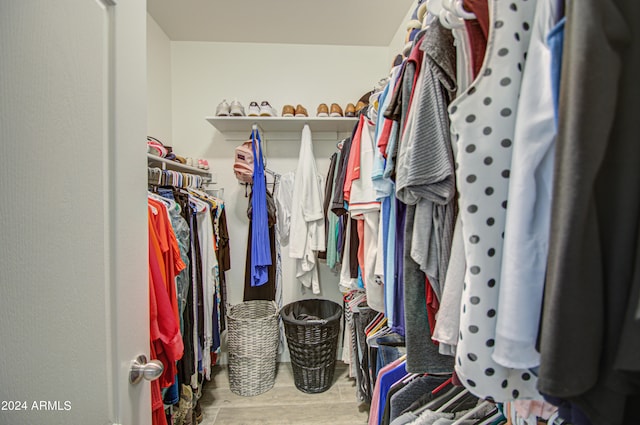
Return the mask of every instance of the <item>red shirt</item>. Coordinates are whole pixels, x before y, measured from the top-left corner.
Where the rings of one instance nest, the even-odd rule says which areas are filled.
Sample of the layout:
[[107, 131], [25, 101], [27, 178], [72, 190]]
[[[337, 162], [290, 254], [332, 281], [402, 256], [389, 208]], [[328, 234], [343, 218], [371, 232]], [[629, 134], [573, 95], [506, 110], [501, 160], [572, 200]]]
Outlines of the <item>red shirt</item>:
[[[160, 212], [165, 211], [164, 217], [168, 220], [164, 207], [152, 206], [158, 215], [153, 212], [151, 206], [148, 211], [148, 224], [149, 238], [148, 242], [149, 266], [149, 301], [150, 323], [150, 349], [151, 359], [158, 359], [164, 364], [164, 372], [159, 379], [151, 382], [152, 402], [152, 419], [154, 425], [165, 425], [166, 421], [160, 389], [162, 387], [167, 387], [173, 384], [177, 370], [176, 363], [183, 355], [184, 347], [177, 316], [173, 309], [168, 288], [173, 287], [173, 293], [175, 297], [175, 274], [179, 272], [180, 265], [168, 260], [171, 267], [167, 268], [165, 260], [173, 257], [171, 245], [167, 240], [169, 235], [175, 236], [172, 230], [162, 223], [163, 217]], [[180, 261], [183, 269], [184, 264]]]

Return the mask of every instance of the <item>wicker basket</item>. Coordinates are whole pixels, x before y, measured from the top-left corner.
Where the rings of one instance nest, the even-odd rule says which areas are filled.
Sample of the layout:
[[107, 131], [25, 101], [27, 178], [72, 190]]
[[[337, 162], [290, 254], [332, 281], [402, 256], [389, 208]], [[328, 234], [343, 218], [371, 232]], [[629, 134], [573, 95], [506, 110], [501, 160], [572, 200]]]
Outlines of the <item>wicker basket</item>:
[[340, 321], [342, 314], [342, 306], [329, 300], [309, 299], [295, 302], [284, 306], [280, 313], [284, 323], [286, 337], [290, 353], [295, 385], [300, 390], [306, 393], [319, 393], [328, 390], [332, 384], [335, 368], [338, 337], [340, 330]]
[[230, 390], [236, 394], [243, 396], [254, 396], [268, 391], [274, 386], [277, 365], [276, 361], [279, 343], [279, 329], [277, 305], [272, 301], [253, 300], [245, 302], [231, 307], [228, 312], [228, 344], [229, 362], [228, 366]]

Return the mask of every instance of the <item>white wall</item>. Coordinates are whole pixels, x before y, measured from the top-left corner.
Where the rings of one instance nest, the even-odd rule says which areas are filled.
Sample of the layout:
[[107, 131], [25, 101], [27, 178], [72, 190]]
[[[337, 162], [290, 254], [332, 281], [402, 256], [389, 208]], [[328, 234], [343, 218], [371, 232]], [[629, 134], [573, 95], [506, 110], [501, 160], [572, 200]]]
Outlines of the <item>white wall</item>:
[[151, 16], [147, 13], [147, 98], [148, 102], [147, 117], [147, 134], [158, 139], [167, 146], [172, 146], [172, 127], [171, 88], [172, 84], [171, 67], [171, 43], [167, 35]]

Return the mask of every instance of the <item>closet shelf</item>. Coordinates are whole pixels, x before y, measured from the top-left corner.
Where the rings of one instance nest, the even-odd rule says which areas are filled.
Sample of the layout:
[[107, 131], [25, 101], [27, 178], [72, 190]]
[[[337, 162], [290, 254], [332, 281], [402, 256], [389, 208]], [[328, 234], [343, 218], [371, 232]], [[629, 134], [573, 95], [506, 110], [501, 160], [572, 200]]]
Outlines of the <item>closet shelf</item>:
[[163, 170], [170, 170], [193, 174], [200, 175], [204, 177], [205, 181], [212, 182], [212, 174], [209, 170], [205, 170], [195, 167], [179, 163], [175, 161], [160, 157], [151, 154], [147, 154], [148, 162], [149, 165], [156, 164]]
[[221, 133], [230, 132], [245, 132], [250, 133], [252, 124], [257, 124], [261, 130], [268, 132], [301, 132], [305, 124], [308, 124], [312, 132], [324, 132], [351, 133], [354, 127], [357, 122], [357, 118], [343, 117], [225, 117], [219, 117], [206, 117], [206, 120]]

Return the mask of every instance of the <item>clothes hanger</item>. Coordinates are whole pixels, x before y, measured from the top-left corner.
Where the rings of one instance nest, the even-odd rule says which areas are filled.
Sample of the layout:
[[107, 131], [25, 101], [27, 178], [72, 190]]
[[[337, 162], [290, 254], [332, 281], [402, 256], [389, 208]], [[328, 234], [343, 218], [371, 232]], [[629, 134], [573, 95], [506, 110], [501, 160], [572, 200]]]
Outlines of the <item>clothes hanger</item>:
[[384, 317], [384, 314], [380, 313], [377, 313], [377, 314], [374, 318], [365, 328], [365, 334], [366, 334], [372, 330]]
[[459, 5], [457, 0], [441, 0], [441, 5], [442, 7], [439, 12], [438, 16], [442, 25], [449, 29], [460, 28], [464, 26], [464, 19], [476, 19], [475, 15], [465, 10], [462, 5], [462, 0], [459, 0]]
[[148, 208], [150, 209], [153, 214], [157, 216], [159, 212], [157, 208], [155, 206], [148, 204]]
[[495, 425], [497, 420], [502, 424], [506, 423], [507, 420], [500, 408], [496, 404], [496, 408], [483, 417], [477, 420], [474, 425]]
[[454, 386], [446, 392], [440, 395], [427, 403], [423, 406], [415, 410], [413, 413], [417, 416], [428, 410], [437, 411], [441, 407], [463, 393], [468, 391], [464, 387]]
[[422, 376], [422, 374], [416, 373], [407, 373], [406, 375], [397, 381], [395, 382], [398, 383], [402, 382], [401, 383], [406, 385], [408, 383], [412, 381], [416, 378], [420, 376]]
[[365, 329], [365, 333], [367, 336], [375, 334], [379, 329], [387, 323], [387, 318], [383, 316], [381, 316], [380, 320], [376, 321], [376, 320], [373, 321], [374, 325], [369, 327]]
[[366, 333], [367, 341], [372, 341], [376, 339], [377, 337], [385, 335], [390, 332], [390, 328], [385, 324], [387, 323], [386, 318], [377, 325], [368, 333]]
[[460, 401], [465, 397], [467, 396], [471, 393], [466, 389], [465, 389], [456, 395], [450, 400], [437, 409], [436, 412], [443, 412], [448, 408], [455, 405], [460, 399]]
[[463, 19], [468, 20], [473, 20], [477, 19], [476, 15], [475, 14], [464, 9], [463, 0], [455, 0], [454, 5], [456, 14]]
[[354, 312], [359, 312], [359, 308], [358, 306], [362, 301], [366, 300], [366, 294], [358, 291], [353, 291], [354, 296], [347, 302], [351, 311]]
[[432, 395], [435, 395], [439, 393], [452, 383], [453, 379], [452, 376], [445, 381], [433, 390], [431, 391]]
[[[454, 405], [448, 407], [445, 411], [449, 413], [457, 413], [465, 409], [469, 409], [474, 406], [476, 406], [479, 400], [476, 396], [469, 392], [466, 396], [454, 403]], [[468, 406], [467, 402], [473, 402], [472, 406]]]
[[449, 29], [455, 29], [464, 27], [464, 20], [448, 10], [443, 9], [439, 15], [440, 23], [445, 27]]
[[372, 330], [368, 335], [367, 333], [367, 343], [371, 342], [372, 344], [377, 338], [391, 333], [391, 328], [387, 327], [386, 322], [381, 324], [377, 328]]
[[148, 198], [150, 198], [162, 203], [168, 207], [169, 209], [173, 209], [178, 204], [175, 201], [167, 198], [165, 198], [156, 193], [150, 192], [148, 192]]
[[[260, 142], [260, 149], [264, 166], [264, 171], [267, 172], [267, 157], [266, 150], [267, 152], [266, 139], [264, 136], [264, 131], [262, 135], [260, 133], [259, 127], [256, 123], [252, 123], [252, 135], [255, 131], [256, 135], [256, 141], [259, 140]], [[270, 169], [269, 172], [273, 173]]]
[[428, 13], [430, 13], [434, 16], [439, 16], [441, 11], [443, 8], [443, 1], [445, 0], [427, 0], [426, 2], [426, 6]]
[[[468, 419], [472, 418], [472, 417], [483, 409], [489, 406], [494, 404], [488, 401], [484, 401], [472, 409], [464, 415], [451, 424], [452, 425], [460, 425]], [[490, 414], [492, 417], [495, 413], [493, 410]], [[485, 415], [481, 420], [482, 420], [487, 417]]]

